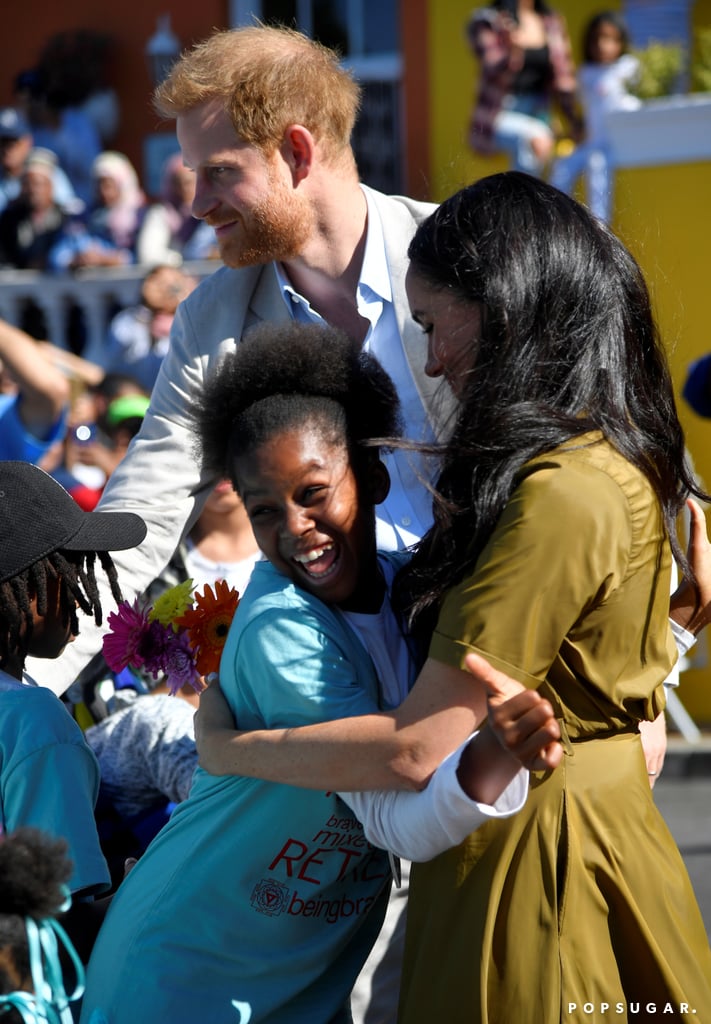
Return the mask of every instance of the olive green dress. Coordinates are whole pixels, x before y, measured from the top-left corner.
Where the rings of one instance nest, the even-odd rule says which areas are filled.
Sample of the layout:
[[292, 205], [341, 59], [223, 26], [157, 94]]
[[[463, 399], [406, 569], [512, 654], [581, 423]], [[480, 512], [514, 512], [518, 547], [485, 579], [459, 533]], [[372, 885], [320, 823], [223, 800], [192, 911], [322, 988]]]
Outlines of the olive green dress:
[[429, 656], [460, 668], [467, 650], [476, 650], [527, 686], [540, 688], [558, 710], [566, 755], [558, 770], [532, 775], [528, 804], [513, 818], [488, 822], [461, 845], [412, 870], [400, 1024], [567, 1024], [682, 1019], [711, 1024], [711, 950], [681, 856], [652, 799], [637, 723], [655, 718], [664, 705], [663, 682], [676, 656], [667, 620], [671, 557], [658, 504], [646, 479], [597, 435], [588, 435], [584, 448], [569, 444], [530, 462], [520, 474], [515, 491], [472, 575], [446, 596]]

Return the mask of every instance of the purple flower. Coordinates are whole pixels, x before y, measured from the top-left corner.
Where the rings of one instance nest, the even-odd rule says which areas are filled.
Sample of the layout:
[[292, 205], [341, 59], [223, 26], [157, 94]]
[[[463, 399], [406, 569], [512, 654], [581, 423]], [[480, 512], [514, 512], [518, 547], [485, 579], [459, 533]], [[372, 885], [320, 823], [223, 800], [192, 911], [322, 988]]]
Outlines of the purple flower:
[[138, 668], [144, 663], [140, 652], [144, 638], [150, 627], [146, 610], [137, 598], [132, 605], [124, 601], [118, 607], [118, 611], [109, 613], [107, 623], [111, 630], [103, 639], [103, 653], [108, 666], [114, 672], [120, 672], [129, 665]]
[[182, 630], [176, 633], [170, 625], [164, 625], [155, 619], [145, 634], [141, 646], [141, 653], [145, 667], [155, 678], [166, 675], [166, 682], [170, 693], [175, 694], [182, 686], [189, 684], [198, 692], [202, 691], [203, 685], [195, 666], [195, 658], [186, 632]]

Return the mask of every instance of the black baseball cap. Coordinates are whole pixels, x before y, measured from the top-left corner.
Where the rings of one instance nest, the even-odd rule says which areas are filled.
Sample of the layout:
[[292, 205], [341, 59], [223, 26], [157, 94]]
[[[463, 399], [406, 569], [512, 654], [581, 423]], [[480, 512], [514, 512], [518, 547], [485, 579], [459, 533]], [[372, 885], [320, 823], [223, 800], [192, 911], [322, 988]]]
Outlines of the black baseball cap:
[[55, 479], [35, 465], [20, 461], [0, 461], [0, 582], [10, 579], [56, 550], [109, 552], [135, 547], [144, 540], [147, 530], [144, 522], [136, 513], [107, 511], [85, 512]]

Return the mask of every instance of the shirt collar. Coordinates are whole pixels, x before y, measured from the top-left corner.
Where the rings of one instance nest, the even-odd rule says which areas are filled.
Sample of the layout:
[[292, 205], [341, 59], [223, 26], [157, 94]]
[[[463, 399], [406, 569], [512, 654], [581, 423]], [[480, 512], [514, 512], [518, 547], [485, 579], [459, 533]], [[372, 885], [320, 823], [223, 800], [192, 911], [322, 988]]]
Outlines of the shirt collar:
[[[366, 299], [376, 298], [388, 302], [392, 302], [392, 291], [386, 255], [382, 224], [377, 207], [367, 191], [363, 190], [367, 205], [367, 228], [365, 249], [358, 287], [359, 295]], [[294, 300], [310, 309], [308, 301], [297, 292], [289, 280], [280, 262], [274, 262], [274, 266], [281, 294], [288, 309]]]

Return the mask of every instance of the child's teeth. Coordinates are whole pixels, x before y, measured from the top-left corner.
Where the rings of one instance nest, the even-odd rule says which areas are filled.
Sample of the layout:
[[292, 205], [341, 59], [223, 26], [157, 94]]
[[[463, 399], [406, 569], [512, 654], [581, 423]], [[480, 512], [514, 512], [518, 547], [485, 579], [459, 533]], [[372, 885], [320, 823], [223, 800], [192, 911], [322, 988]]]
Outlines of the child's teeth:
[[313, 550], [303, 555], [295, 556], [295, 560], [303, 564], [307, 564], [316, 560], [322, 556], [324, 552], [331, 549], [333, 545], [329, 544], [321, 548]]

